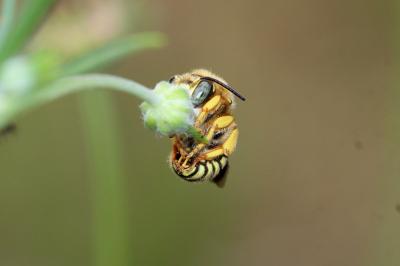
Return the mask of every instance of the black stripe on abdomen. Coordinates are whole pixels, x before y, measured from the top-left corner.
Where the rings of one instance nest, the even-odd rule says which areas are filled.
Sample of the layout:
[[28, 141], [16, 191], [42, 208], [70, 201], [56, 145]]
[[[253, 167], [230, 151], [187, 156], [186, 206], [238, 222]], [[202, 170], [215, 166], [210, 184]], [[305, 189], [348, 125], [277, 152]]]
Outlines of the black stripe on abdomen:
[[179, 173], [175, 170], [176, 173], [185, 180], [191, 182], [196, 182], [208, 180], [212, 180], [216, 177], [223, 171], [227, 164], [228, 160], [226, 156], [222, 156], [213, 160], [207, 161], [203, 161], [201, 162], [196, 165], [194, 170], [188, 174], [186, 175], [182, 173]]

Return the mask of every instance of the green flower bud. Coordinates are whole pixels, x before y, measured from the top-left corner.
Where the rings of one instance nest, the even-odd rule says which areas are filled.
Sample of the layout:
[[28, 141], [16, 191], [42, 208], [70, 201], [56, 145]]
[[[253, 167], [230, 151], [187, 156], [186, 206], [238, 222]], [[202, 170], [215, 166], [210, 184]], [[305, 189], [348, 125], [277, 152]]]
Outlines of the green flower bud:
[[162, 81], [158, 83], [153, 91], [158, 97], [158, 102], [155, 104], [151, 104], [147, 102], [143, 102], [140, 106], [143, 116], [145, 126], [157, 132], [162, 135], [167, 136], [188, 131], [192, 126], [194, 122], [194, 111], [189, 95], [189, 90], [187, 85], [177, 85], [171, 84], [165, 81]]

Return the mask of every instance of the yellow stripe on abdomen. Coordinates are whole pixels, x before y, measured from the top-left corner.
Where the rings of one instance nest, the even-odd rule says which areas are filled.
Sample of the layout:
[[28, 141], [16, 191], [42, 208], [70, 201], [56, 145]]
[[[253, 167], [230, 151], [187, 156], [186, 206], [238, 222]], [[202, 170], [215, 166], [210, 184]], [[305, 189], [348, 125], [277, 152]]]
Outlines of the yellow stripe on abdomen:
[[199, 162], [196, 166], [189, 170], [181, 172], [177, 171], [174, 167], [175, 172], [186, 181], [197, 182], [209, 180], [210, 181], [217, 177], [223, 170], [227, 165], [228, 160], [226, 156], [221, 156], [213, 160], [207, 160]]
[[212, 163], [214, 167], [214, 173], [213, 178], [217, 176], [220, 172], [221, 168], [219, 163], [215, 160], [213, 160]]
[[188, 178], [184, 178], [187, 180], [192, 181], [197, 181], [195, 180], [200, 181], [202, 178], [203, 180], [204, 175], [206, 172], [206, 168], [203, 164], [199, 164], [197, 167], [197, 172], [192, 176]]

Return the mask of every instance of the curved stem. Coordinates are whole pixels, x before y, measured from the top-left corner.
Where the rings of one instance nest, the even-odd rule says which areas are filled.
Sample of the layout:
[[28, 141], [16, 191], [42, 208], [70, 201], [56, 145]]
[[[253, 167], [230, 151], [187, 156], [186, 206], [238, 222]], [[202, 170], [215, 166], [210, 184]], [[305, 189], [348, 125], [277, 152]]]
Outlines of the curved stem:
[[32, 108], [40, 106], [62, 97], [66, 95], [85, 90], [103, 88], [128, 93], [145, 101], [152, 105], [157, 105], [161, 100], [153, 91], [138, 83], [127, 79], [105, 74], [88, 74], [63, 78], [56, 81], [47, 87], [38, 91], [32, 95], [27, 96], [25, 99], [20, 99], [7, 105], [0, 118], [0, 128], [6, 125], [19, 114], [24, 112]]
[[88, 74], [86, 75], [80, 75], [63, 78], [50, 85], [50, 86], [38, 92], [31, 99], [32, 104], [42, 104], [72, 93], [89, 89], [101, 88], [114, 90], [129, 93], [147, 102], [152, 105], [158, 105], [160, 99], [153, 91], [142, 85], [136, 82], [123, 78], [111, 75], [103, 74]]

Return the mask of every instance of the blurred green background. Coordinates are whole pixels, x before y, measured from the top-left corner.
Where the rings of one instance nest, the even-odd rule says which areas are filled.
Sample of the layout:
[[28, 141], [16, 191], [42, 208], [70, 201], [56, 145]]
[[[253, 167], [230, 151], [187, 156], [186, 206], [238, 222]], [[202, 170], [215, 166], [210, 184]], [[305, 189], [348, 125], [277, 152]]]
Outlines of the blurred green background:
[[[133, 79], [151, 87], [175, 74], [201, 67], [215, 71], [247, 97], [247, 102], [238, 102], [235, 114], [241, 131], [237, 150], [231, 158], [231, 167], [226, 187], [222, 190], [211, 184], [193, 184], [184, 182], [174, 175], [166, 163], [171, 147], [168, 139], [158, 137], [143, 127], [138, 108], [139, 100], [122, 94], [111, 93], [117, 114], [115, 124], [119, 136], [121, 171], [124, 179], [120, 181], [120, 217], [111, 217], [122, 229], [108, 228], [110, 234], [119, 229], [126, 239], [116, 239], [106, 244], [123, 248], [129, 265], [400, 265], [400, 206], [399, 156], [399, 93], [395, 93], [396, 52], [396, 7], [394, 1], [320, 1], [316, 0], [220, 1], [185, 1], [181, 0], [117, 1], [86, 0], [82, 1], [62, 1], [53, 8], [49, 19], [30, 46], [36, 49], [52, 47], [63, 53], [74, 53], [78, 47], [90, 47], [100, 41], [128, 32], [154, 30], [166, 33], [169, 43], [167, 47], [127, 57], [102, 71]], [[89, 117], [82, 114], [82, 95], [72, 95], [20, 117], [16, 134], [0, 139], [0, 265], [14, 266], [49, 265], [95, 265], [93, 242], [93, 227], [98, 225], [93, 209], [95, 183], [85, 130]], [[88, 97], [95, 101], [98, 92], [90, 92]], [[106, 192], [102, 203], [109, 204]], [[105, 162], [116, 158], [103, 157]]]

